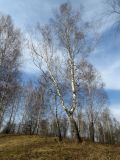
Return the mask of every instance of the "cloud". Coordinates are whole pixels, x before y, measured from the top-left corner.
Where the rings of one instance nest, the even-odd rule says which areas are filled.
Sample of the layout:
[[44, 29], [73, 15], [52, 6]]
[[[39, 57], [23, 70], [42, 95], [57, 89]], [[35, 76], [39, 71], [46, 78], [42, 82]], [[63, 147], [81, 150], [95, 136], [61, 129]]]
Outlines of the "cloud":
[[106, 84], [106, 88], [109, 89], [120, 90], [120, 61], [117, 61], [112, 64], [110, 65], [112, 66], [107, 67], [103, 70], [101, 72], [103, 78]]
[[20, 60], [21, 64], [20, 68], [20, 72], [22, 72], [26, 75], [31, 75], [29, 74], [33, 75], [33, 74], [37, 76], [39, 74], [39, 70], [37, 66], [34, 65], [36, 64], [34, 64], [32, 56], [29, 50], [28, 49], [24, 49], [23, 54], [22, 52], [23, 55]]
[[91, 55], [89, 59], [92, 64], [96, 67], [102, 76], [103, 81], [106, 83], [106, 87], [107, 89], [120, 90], [120, 55], [120, 44], [119, 46], [120, 38], [120, 34], [117, 34], [120, 32], [116, 32], [115, 29], [111, 23], [111, 27], [108, 27], [110, 28], [104, 30], [104, 31], [101, 35], [99, 42], [96, 48]]
[[111, 106], [110, 109], [113, 116], [116, 117], [117, 120], [120, 121], [120, 106], [118, 105], [116, 106]]

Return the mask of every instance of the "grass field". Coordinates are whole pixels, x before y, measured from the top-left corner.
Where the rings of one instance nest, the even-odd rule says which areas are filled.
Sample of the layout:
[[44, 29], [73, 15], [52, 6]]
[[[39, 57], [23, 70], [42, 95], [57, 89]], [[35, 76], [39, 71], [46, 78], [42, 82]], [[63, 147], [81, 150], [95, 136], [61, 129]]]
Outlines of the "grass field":
[[89, 142], [83, 142], [82, 144], [78, 144], [71, 142], [70, 142], [65, 141], [60, 144], [55, 138], [44, 138], [37, 136], [16, 136], [8, 135], [10, 136], [1, 135], [0, 138], [0, 160], [120, 160], [120, 147], [116, 146], [104, 145], [88, 143]]

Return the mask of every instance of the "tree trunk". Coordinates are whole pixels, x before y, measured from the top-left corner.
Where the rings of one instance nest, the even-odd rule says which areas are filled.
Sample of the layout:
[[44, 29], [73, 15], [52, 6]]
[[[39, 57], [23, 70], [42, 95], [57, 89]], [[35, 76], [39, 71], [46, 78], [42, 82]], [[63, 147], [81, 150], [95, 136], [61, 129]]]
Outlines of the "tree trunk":
[[70, 121], [72, 126], [73, 132], [74, 130], [75, 137], [78, 143], [81, 143], [82, 141], [79, 131], [77, 124], [74, 118], [72, 117], [70, 117]]
[[104, 142], [104, 133], [102, 125], [100, 123], [99, 128], [99, 142], [103, 144]]
[[93, 143], [94, 141], [94, 123], [92, 121], [89, 126], [90, 135], [90, 139]]
[[58, 132], [59, 141], [61, 142], [62, 140], [62, 136], [60, 127], [59, 120], [57, 120], [57, 124]]

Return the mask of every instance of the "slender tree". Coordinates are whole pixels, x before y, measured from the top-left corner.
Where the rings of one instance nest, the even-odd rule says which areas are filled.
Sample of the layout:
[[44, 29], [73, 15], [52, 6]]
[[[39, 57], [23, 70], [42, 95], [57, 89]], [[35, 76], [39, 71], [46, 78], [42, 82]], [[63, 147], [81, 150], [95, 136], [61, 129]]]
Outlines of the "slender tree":
[[[82, 28], [86, 28], [82, 21], [80, 17], [80, 13], [74, 10], [71, 5], [70, 3], [65, 3], [60, 6], [58, 11], [54, 14], [54, 16], [51, 20], [50, 24], [42, 27], [38, 25], [36, 32], [37, 32], [36, 36], [34, 36], [32, 41], [30, 41], [29, 46], [32, 52], [34, 62], [43, 73], [45, 69], [49, 72], [49, 76], [55, 89], [60, 101], [62, 109], [63, 109], [66, 114], [67, 115], [75, 134], [77, 140], [80, 142], [82, 141], [80, 135], [79, 131], [78, 126], [74, 117], [74, 114], [77, 108], [77, 82], [76, 77], [78, 72], [76, 67], [79, 62], [78, 59], [80, 60], [82, 57], [86, 57], [88, 51], [90, 51], [90, 46], [89, 48], [86, 44], [86, 39], [87, 39], [84, 33]], [[64, 85], [62, 84], [67, 85], [67, 90], [70, 98], [69, 103], [65, 101], [65, 97], [62, 92], [66, 90], [65, 89], [61, 90], [63, 89], [60, 87]]]
[[86, 99], [86, 112], [88, 120], [89, 126], [90, 138], [94, 143], [95, 137], [95, 124], [100, 114], [103, 110], [105, 108], [108, 106], [108, 99], [107, 94], [104, 89], [104, 85], [101, 79], [101, 77], [99, 73], [98, 74], [97, 70], [93, 67], [94, 66], [86, 61], [82, 61], [80, 65], [82, 85]]
[[12, 98], [16, 93], [19, 87], [19, 80], [18, 82], [19, 73], [18, 69], [20, 62], [19, 64], [19, 59], [21, 55], [21, 35], [20, 31], [16, 28], [15, 27], [10, 16], [8, 16], [0, 15], [0, 128], [2, 124], [2, 120], [7, 107], [12, 99]]

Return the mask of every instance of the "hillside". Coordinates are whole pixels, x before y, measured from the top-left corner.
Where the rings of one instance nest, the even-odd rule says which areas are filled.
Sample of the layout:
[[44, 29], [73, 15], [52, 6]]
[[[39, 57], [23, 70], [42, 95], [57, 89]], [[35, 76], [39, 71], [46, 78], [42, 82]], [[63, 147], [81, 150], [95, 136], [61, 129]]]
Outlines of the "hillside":
[[44, 138], [37, 136], [14, 136], [10, 135], [6, 136], [1, 134], [0, 139], [0, 160], [120, 160], [120, 147], [116, 146], [108, 145], [92, 144], [87, 142], [83, 142], [82, 144], [76, 144], [72, 142], [67, 142], [67, 141], [60, 144], [57, 140], [56, 138]]

